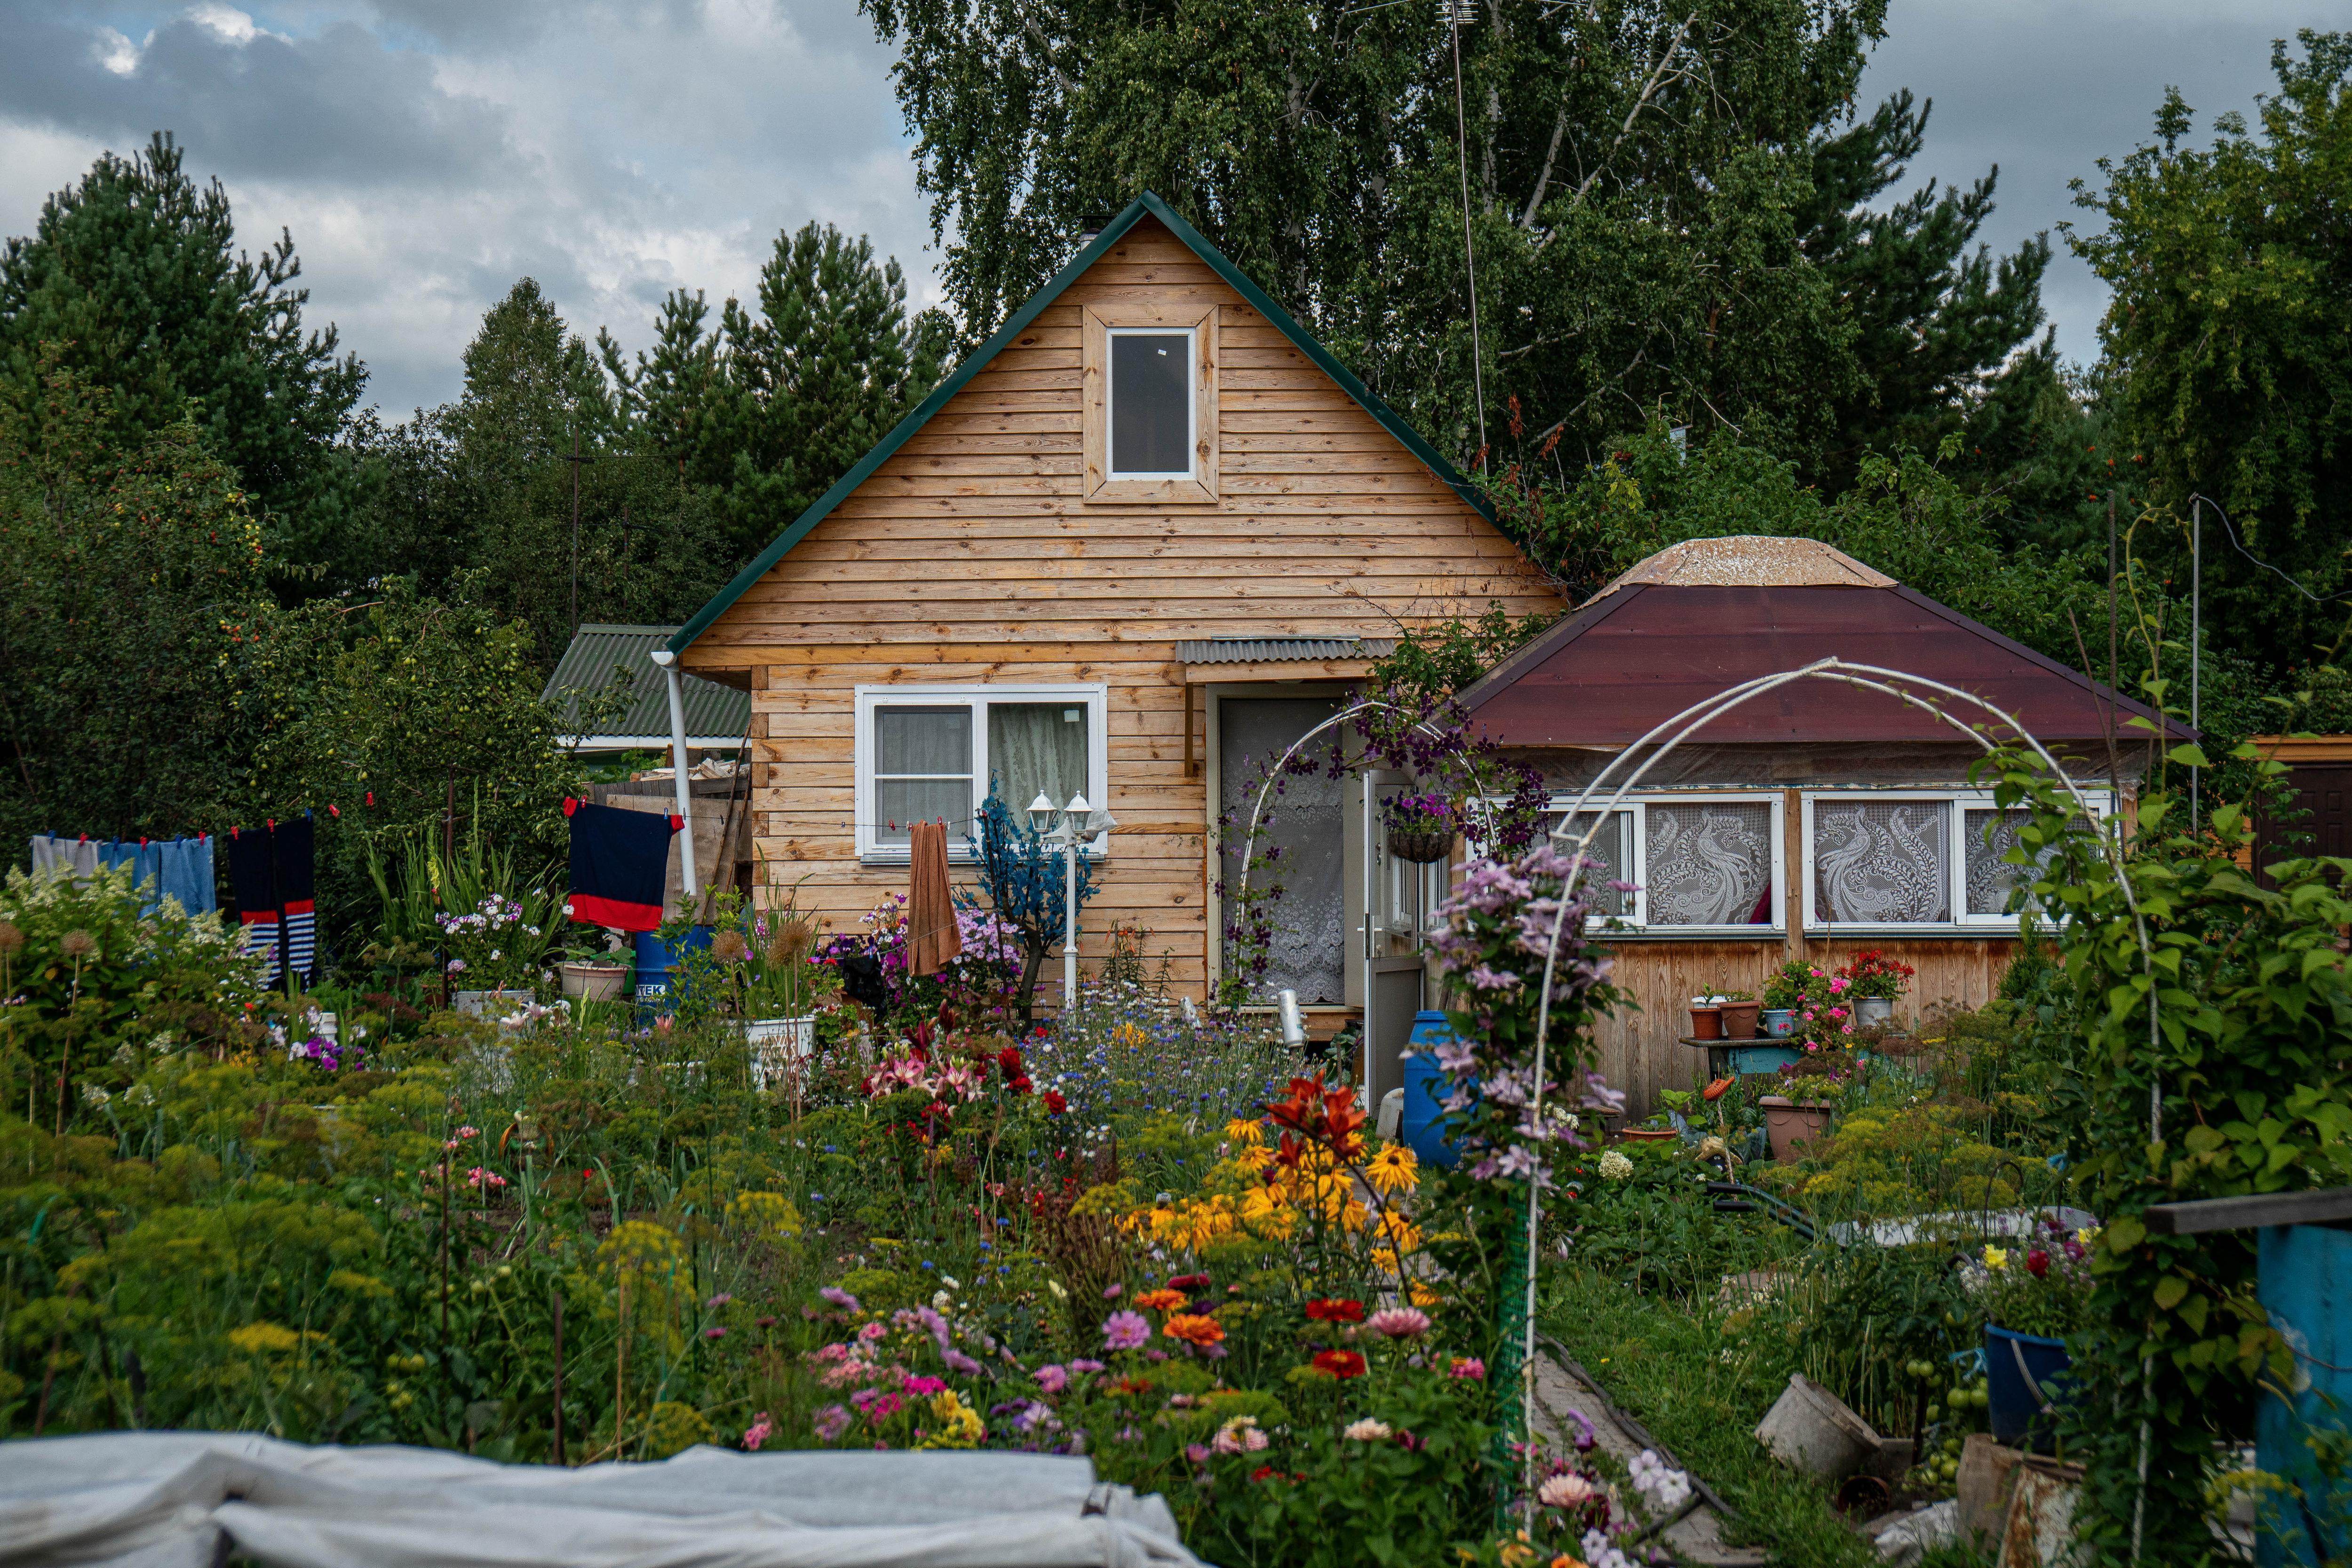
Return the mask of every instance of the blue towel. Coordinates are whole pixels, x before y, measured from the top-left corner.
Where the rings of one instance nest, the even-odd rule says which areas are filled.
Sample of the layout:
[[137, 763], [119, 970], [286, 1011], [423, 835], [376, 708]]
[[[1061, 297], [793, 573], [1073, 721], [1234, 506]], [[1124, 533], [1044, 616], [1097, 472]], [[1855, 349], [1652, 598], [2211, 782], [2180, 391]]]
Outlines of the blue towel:
[[153, 914], [160, 898], [161, 852], [159, 843], [118, 840], [101, 842], [98, 847], [100, 865], [109, 870], [122, 866], [131, 869], [133, 889], [142, 889], [148, 894], [142, 904], [142, 913]]
[[154, 847], [159, 853], [159, 895], [175, 899], [190, 917], [217, 910], [214, 842], [206, 835], [195, 837], [159, 841]]

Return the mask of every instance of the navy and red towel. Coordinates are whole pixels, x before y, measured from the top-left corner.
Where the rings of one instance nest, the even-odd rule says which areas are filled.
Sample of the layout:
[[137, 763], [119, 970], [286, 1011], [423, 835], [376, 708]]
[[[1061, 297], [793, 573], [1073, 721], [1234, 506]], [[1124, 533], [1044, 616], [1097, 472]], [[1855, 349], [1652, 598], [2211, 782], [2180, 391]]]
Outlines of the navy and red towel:
[[229, 848], [231, 883], [246, 947], [268, 958], [268, 983], [274, 984], [289, 970], [301, 974], [308, 984], [315, 978], [316, 932], [314, 893], [314, 833], [307, 816], [254, 829], [233, 829]]
[[567, 797], [563, 807], [571, 826], [571, 891], [567, 908], [572, 921], [633, 932], [655, 931], [661, 923], [671, 837], [683, 825], [681, 817], [601, 805]]

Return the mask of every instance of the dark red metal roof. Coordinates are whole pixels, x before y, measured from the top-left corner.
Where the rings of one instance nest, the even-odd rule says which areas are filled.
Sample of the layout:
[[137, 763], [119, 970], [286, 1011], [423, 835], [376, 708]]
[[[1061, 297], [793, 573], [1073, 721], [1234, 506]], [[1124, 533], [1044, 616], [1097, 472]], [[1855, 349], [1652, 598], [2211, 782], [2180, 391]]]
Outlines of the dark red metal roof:
[[[1936, 679], [1993, 702], [2044, 742], [2103, 740], [2111, 719], [2119, 742], [2147, 737], [2128, 721], [2153, 711], [1906, 587], [1628, 585], [1609, 593], [1517, 653], [1460, 696], [1477, 730], [1508, 745], [1623, 745], [1679, 711], [1744, 680], [1803, 667], [1828, 655]], [[1813, 678], [1763, 694], [1707, 725], [1693, 740], [1748, 742], [1949, 740], [1954, 732], [1937, 719], [1884, 694]], [[1986, 716], [1962, 712], [1970, 724]]]

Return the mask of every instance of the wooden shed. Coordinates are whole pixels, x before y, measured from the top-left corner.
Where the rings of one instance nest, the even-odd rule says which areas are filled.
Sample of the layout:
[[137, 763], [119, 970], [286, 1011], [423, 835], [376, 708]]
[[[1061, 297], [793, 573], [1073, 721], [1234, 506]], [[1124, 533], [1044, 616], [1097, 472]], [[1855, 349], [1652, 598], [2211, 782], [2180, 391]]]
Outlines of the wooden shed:
[[[1689, 998], [1718, 989], [1754, 990], [1785, 959], [1842, 963], [1861, 949], [1881, 948], [1919, 971], [1898, 1018], [1941, 1000], [1986, 1001], [2015, 947], [2015, 916], [2005, 912], [2015, 868], [2001, 862], [2014, 832], [1968, 770], [1983, 748], [1929, 714], [1881, 693], [1811, 679], [1778, 689], [1716, 720], [1666, 758], [1603, 827], [1595, 850], [1637, 893], [1614, 895], [1616, 976], [1641, 1005], [1606, 1032], [1602, 1072], [1645, 1107], [1659, 1089], [1688, 1087], [1700, 1077], [1701, 1054], [1682, 1044]], [[1675, 712], [1742, 681], [1836, 657], [1933, 679], [1992, 701], [2052, 749], [2105, 812], [2127, 811], [2154, 742], [2129, 721], [2150, 710], [1815, 541], [1738, 535], [1688, 542], [1646, 559], [1461, 695], [1475, 725], [1544, 773], [1559, 813], [1612, 757]]]
[[[909, 822], [945, 818], [957, 864], [975, 810], [992, 787], [1017, 808], [1039, 794], [1109, 806], [1119, 826], [1095, 847], [1101, 893], [1085, 912], [1082, 954], [1105, 956], [1115, 925], [1136, 929], [1147, 963], [1165, 961], [1180, 990], [1205, 995], [1223, 961], [1213, 824], [1251, 766], [1323, 721], [1398, 630], [1502, 605], [1514, 616], [1566, 607], [1556, 591], [1502, 534], [1479, 490], [1182, 218], [1148, 194], [1111, 222], [890, 434], [667, 643], [684, 669], [751, 693], [754, 770], [751, 824], [770, 876], [845, 930], [906, 881]], [[1369, 976], [1405, 1026], [1423, 995], [1409, 939], [1373, 929], [1374, 894], [1398, 874], [1363, 823], [1368, 781], [1329, 781], [1288, 798], [1281, 833], [1295, 870], [1285, 937], [1266, 987], [1297, 989], [1324, 1034], [1363, 1009]]]

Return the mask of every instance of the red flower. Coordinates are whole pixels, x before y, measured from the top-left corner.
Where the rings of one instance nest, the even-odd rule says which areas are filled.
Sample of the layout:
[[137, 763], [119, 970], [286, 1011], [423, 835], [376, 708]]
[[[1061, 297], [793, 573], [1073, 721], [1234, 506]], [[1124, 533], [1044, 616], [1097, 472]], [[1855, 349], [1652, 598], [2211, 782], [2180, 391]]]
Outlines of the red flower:
[[1016, 1094], [1028, 1094], [1034, 1090], [1034, 1083], [1027, 1076], [1024, 1075], [1013, 1079], [1008, 1085], [1008, 1089]]
[[1365, 1358], [1356, 1351], [1333, 1349], [1318, 1352], [1313, 1359], [1313, 1366], [1343, 1380], [1364, 1375], [1367, 1370]]
[[1049, 1114], [1059, 1115], [1066, 1111], [1067, 1108], [1066, 1099], [1059, 1090], [1048, 1089], [1044, 1097], [1044, 1101]]
[[1022, 1075], [1023, 1062], [1021, 1053], [1017, 1047], [1008, 1047], [997, 1055], [996, 1062], [1009, 1079]]
[[1272, 1465], [1265, 1465], [1252, 1472], [1250, 1479], [1253, 1482], [1262, 1482], [1277, 1474]]
[[2051, 1260], [2048, 1252], [2037, 1248], [2027, 1252], [2024, 1263], [2028, 1272], [2036, 1278], [2046, 1277]]
[[1306, 1314], [1310, 1321], [1342, 1323], [1361, 1323], [1365, 1318], [1364, 1303], [1351, 1299], [1311, 1299], [1306, 1305]]
[[1188, 1291], [1204, 1289], [1211, 1284], [1211, 1278], [1206, 1272], [1171, 1277], [1165, 1284], [1168, 1289], [1182, 1291]]

